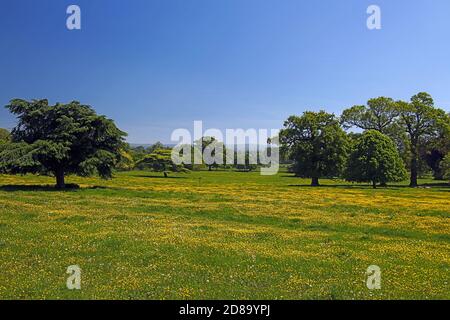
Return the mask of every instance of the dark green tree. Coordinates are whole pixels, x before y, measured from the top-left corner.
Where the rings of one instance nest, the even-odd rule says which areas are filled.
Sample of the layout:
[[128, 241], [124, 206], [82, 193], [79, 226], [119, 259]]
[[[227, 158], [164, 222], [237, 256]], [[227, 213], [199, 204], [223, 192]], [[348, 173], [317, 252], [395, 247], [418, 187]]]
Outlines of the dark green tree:
[[441, 167], [441, 163], [446, 156], [446, 155], [450, 153], [450, 114], [447, 114], [446, 119], [443, 119], [440, 124], [436, 135], [431, 137], [425, 138], [423, 143], [420, 144], [419, 148], [420, 156], [421, 160], [425, 162], [433, 171], [433, 177], [437, 180], [444, 180], [443, 172]]
[[403, 162], [393, 141], [387, 136], [376, 130], [368, 130], [360, 137], [352, 147], [352, 151], [349, 158], [344, 176], [348, 181], [363, 182], [371, 182], [375, 189], [378, 182], [385, 186], [389, 182], [402, 181], [407, 177], [406, 170]]
[[288, 157], [294, 161], [293, 169], [297, 176], [311, 178], [311, 186], [319, 186], [319, 178], [324, 177], [332, 177], [340, 175], [344, 167], [349, 147], [349, 142], [345, 133], [339, 124], [338, 120], [333, 114], [329, 114], [324, 111], [318, 112], [304, 112], [302, 116], [291, 116], [285, 121], [284, 126], [279, 135], [281, 145]]
[[171, 156], [172, 150], [170, 149], [159, 149], [148, 155], [147, 155], [142, 159], [137, 162], [137, 165], [141, 164], [145, 167], [149, 167], [152, 170], [156, 172], [162, 172], [167, 179], [169, 172], [187, 172], [189, 171], [182, 166], [177, 166], [172, 160]]
[[17, 118], [18, 122], [16, 127], [11, 131], [12, 143], [0, 153], [0, 170], [9, 173], [52, 173], [56, 178], [56, 184], [58, 188], [65, 188], [65, 175], [70, 174], [85, 176], [96, 174], [103, 178], [111, 178], [113, 168], [120, 158], [120, 151], [123, 145], [126, 134], [118, 129], [113, 121], [103, 116], [97, 115], [91, 107], [75, 101], [65, 104], [49, 105], [48, 100], [36, 100], [28, 101], [20, 99], [14, 99], [6, 106]]
[[448, 118], [444, 110], [435, 108], [433, 98], [427, 93], [421, 92], [411, 98], [410, 103], [402, 101], [395, 103], [400, 116], [399, 123], [408, 136], [410, 152], [410, 187], [418, 187], [419, 160], [420, 150], [420, 144], [426, 143], [426, 141], [439, 135], [441, 128], [448, 125]]

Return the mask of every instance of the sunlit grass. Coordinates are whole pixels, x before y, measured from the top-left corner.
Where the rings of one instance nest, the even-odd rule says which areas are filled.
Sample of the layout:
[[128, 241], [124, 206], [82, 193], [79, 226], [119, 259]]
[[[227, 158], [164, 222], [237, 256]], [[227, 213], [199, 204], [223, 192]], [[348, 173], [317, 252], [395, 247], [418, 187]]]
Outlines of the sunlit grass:
[[[115, 179], [108, 181], [91, 178], [68, 177], [68, 182], [80, 184], [80, 190], [56, 191], [51, 186], [54, 182], [52, 178], [33, 176], [0, 176], [0, 298], [61, 298], [216, 299], [360, 299], [407, 298], [450, 299], [450, 188], [444, 185], [431, 188], [410, 189], [401, 184], [384, 189], [373, 190], [369, 185], [352, 185], [341, 181], [323, 180], [320, 188], [310, 188], [308, 180], [294, 178], [285, 172], [273, 177], [261, 176], [257, 173], [219, 172], [197, 172], [175, 175], [167, 180], [155, 172], [118, 173]], [[82, 291], [69, 291], [66, 287], [66, 268], [74, 263], [82, 267]], [[365, 270], [372, 264], [380, 266], [382, 273], [382, 290], [369, 291], [365, 284]]]

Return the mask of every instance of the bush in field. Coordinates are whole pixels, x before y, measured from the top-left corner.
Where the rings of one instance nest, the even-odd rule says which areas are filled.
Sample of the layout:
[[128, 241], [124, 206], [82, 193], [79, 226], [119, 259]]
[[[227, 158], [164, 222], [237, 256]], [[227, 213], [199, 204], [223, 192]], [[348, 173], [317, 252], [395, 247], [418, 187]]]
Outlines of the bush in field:
[[0, 129], [0, 144], [2, 144], [10, 142], [10, 134], [8, 130], [1, 128]]
[[319, 178], [324, 177], [332, 177], [340, 175], [343, 170], [348, 151], [349, 141], [345, 133], [341, 127], [336, 117], [323, 111], [318, 112], [306, 112], [301, 116], [291, 116], [284, 124], [285, 128], [281, 130], [279, 136], [282, 147], [289, 158], [294, 161], [293, 169], [297, 176], [312, 179], [311, 186], [319, 186]]
[[348, 160], [345, 176], [348, 181], [365, 182], [371, 182], [375, 189], [378, 182], [384, 185], [388, 182], [403, 181], [407, 175], [403, 162], [393, 141], [387, 136], [375, 130], [368, 130], [354, 143], [352, 151]]
[[18, 123], [11, 133], [12, 142], [0, 152], [0, 171], [13, 174], [36, 173], [52, 173], [56, 178], [58, 188], [65, 188], [65, 175], [70, 174], [85, 176], [96, 174], [103, 178], [111, 178], [112, 170], [120, 158], [120, 151], [123, 146], [123, 139], [126, 134], [118, 129], [113, 121], [103, 116], [97, 115], [91, 107], [75, 101], [68, 104], [49, 105], [47, 100], [36, 100], [28, 101], [20, 99], [14, 99], [6, 107], [18, 118]]
[[116, 169], [122, 171], [128, 171], [133, 170], [135, 166], [135, 162], [133, 158], [133, 156], [129, 148], [124, 148], [119, 151], [120, 157], [120, 159], [116, 165]]
[[142, 159], [137, 162], [136, 165], [141, 165], [145, 167], [149, 167], [151, 169], [156, 172], [163, 172], [164, 177], [168, 177], [168, 172], [187, 172], [189, 171], [181, 166], [177, 166], [172, 160], [171, 157], [172, 149], [160, 149], [155, 151], [152, 153], [147, 155]]

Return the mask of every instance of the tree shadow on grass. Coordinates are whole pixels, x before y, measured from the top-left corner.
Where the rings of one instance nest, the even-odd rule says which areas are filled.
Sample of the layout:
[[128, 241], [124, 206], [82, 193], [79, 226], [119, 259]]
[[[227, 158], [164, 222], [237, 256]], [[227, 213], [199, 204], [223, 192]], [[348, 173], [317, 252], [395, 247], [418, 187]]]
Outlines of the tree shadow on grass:
[[433, 187], [446, 188], [450, 188], [450, 183], [446, 182], [441, 182], [439, 183], [426, 183], [419, 186], [424, 187]]
[[154, 175], [134, 175], [134, 177], [144, 178], [157, 179], [185, 179], [188, 177], [171, 176], [164, 177], [162, 174], [162, 176]]
[[62, 192], [60, 191], [67, 192], [80, 190], [95, 189], [108, 189], [104, 186], [97, 186], [83, 187], [83, 188], [76, 184], [67, 184], [65, 189], [59, 189], [54, 185], [4, 185], [0, 186], [0, 191], [10, 192], [23, 191], [37, 191], [44, 192], [42, 191], [49, 192]]
[[[347, 185], [341, 184], [343, 185], [337, 184], [327, 184], [316, 186], [312, 186], [309, 184], [291, 184], [293, 185], [288, 185], [288, 187], [310, 188], [315, 189], [337, 188], [346, 189], [372, 189], [373, 191], [373, 187], [370, 185]], [[377, 187], [377, 191], [379, 189], [394, 189], [398, 187], [403, 187], [401, 186], [390, 186], [386, 187]]]
[[[373, 189], [372, 185], [365, 185], [357, 184], [353, 185], [343, 184], [325, 184], [318, 186], [312, 186], [309, 184], [292, 184], [287, 187], [297, 187], [320, 188], [329, 188], [352, 189], [376, 190], [388, 190], [413, 189], [406, 185], [397, 185], [379, 186], [375, 189]], [[424, 184], [420, 185], [415, 189], [436, 189], [449, 188], [449, 190], [439, 190], [437, 191], [450, 192], [450, 185], [445, 183], [438, 183], [434, 184]]]

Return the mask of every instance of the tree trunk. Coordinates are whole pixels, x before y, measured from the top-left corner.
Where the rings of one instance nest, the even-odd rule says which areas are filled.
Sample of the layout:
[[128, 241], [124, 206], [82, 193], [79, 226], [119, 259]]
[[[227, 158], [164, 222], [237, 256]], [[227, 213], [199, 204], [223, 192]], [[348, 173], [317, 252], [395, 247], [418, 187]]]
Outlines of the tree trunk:
[[414, 145], [412, 153], [411, 166], [410, 171], [411, 169], [410, 183], [410, 187], [414, 188], [418, 186], [418, 180], [417, 182], [418, 176], [418, 162], [416, 148]]
[[312, 177], [311, 186], [319, 186], [319, 178], [317, 177]]
[[372, 181], [373, 190], [374, 189], [376, 189], [377, 188], [376, 181]]
[[64, 170], [60, 169], [59, 169], [55, 171], [56, 183], [56, 187], [59, 189], [64, 189], [65, 187], [65, 183]]

